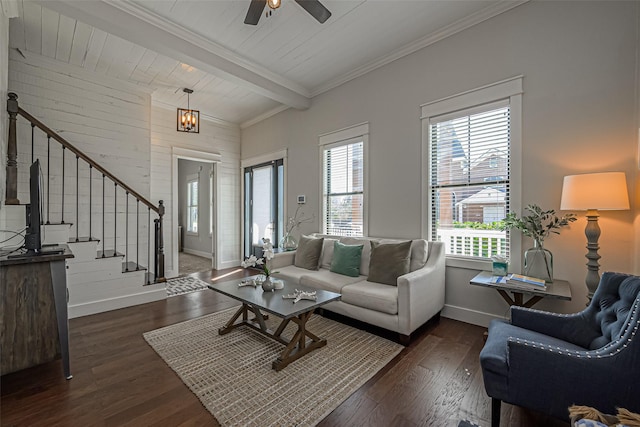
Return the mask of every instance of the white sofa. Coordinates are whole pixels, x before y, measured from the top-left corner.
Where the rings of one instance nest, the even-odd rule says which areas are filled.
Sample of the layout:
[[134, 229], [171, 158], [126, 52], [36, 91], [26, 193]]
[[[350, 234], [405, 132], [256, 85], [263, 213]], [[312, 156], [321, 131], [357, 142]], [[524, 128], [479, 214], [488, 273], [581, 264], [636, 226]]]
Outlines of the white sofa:
[[[342, 294], [341, 300], [324, 305], [324, 309], [399, 333], [400, 342], [407, 343], [410, 338], [410, 334], [433, 317], [438, 315], [444, 306], [445, 292], [445, 265], [444, 244], [440, 242], [430, 242], [420, 239], [412, 241], [410, 259], [410, 272], [397, 278], [397, 287], [368, 281], [369, 263], [371, 250], [369, 240], [375, 240], [381, 243], [397, 243], [403, 240], [325, 236], [316, 236], [325, 238], [318, 271], [296, 267], [294, 263], [295, 251], [276, 254], [272, 262], [272, 269], [277, 272], [273, 276], [306, 286], [336, 292]], [[349, 245], [364, 244], [359, 277], [352, 277], [339, 274], [330, 271], [335, 239]]]

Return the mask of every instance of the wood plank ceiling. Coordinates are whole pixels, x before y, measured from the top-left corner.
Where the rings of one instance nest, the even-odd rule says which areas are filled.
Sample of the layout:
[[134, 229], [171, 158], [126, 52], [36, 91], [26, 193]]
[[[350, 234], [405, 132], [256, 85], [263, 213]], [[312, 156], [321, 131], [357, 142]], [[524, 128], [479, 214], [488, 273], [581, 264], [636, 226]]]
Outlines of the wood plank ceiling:
[[[73, 1], [43, 2], [20, 0], [18, 4], [20, 17], [10, 20], [10, 46], [25, 54], [46, 57], [104, 76], [123, 80], [151, 88], [153, 102], [168, 109], [186, 105], [186, 97], [182, 91], [184, 87], [192, 88], [191, 105], [207, 116], [241, 124], [286, 106], [305, 107], [300, 102], [427, 44], [521, 4], [523, 0], [395, 1], [331, 0], [322, 1], [333, 14], [326, 23], [320, 24], [292, 0], [284, 0], [281, 7], [268, 18], [263, 15], [256, 27], [242, 23], [250, 1], [147, 0], [139, 1], [103, 2], [102, 6], [118, 5], [131, 16], [139, 16], [168, 33], [177, 34], [195, 45], [204, 46], [224, 61], [239, 67], [240, 72], [216, 72], [219, 63], [203, 55], [166, 55], [171, 51], [140, 36], [133, 37], [116, 25], [92, 16], [89, 4], [100, 6], [100, 1], [82, 2], [84, 10], [75, 12]], [[293, 103], [286, 102], [291, 92]]]

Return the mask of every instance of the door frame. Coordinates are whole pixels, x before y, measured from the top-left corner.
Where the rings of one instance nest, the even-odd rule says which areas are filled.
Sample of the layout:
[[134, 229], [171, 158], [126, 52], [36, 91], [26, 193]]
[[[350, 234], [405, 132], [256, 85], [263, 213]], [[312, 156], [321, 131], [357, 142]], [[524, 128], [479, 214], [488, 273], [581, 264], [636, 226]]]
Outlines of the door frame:
[[241, 178], [241, 195], [240, 199], [241, 209], [241, 222], [240, 251], [240, 259], [244, 259], [245, 225], [245, 173], [244, 175], [245, 168], [282, 159], [283, 163], [283, 215], [285, 227], [287, 222], [288, 214], [287, 192], [288, 188], [287, 181], [287, 163], [288, 149], [282, 150], [253, 157], [241, 160], [240, 172]]
[[176, 147], [172, 147], [172, 213], [173, 259], [174, 271], [179, 275], [178, 233], [178, 160], [182, 159], [209, 163], [213, 165], [213, 196], [210, 201], [211, 205], [210, 213], [213, 217], [212, 248], [211, 247], [212, 259], [212, 269], [216, 269], [222, 263], [219, 248], [220, 248], [219, 235], [221, 213], [220, 212], [219, 196], [220, 192], [219, 167], [222, 161], [222, 156], [218, 153], [207, 152]]

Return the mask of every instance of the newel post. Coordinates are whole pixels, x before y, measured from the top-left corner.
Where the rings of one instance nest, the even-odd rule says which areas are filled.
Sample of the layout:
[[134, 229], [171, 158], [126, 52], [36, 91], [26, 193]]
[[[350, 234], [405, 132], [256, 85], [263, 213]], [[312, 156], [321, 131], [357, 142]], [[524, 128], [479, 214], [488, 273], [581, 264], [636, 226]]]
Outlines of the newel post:
[[159, 218], [154, 220], [155, 226], [155, 282], [162, 282], [166, 281], [165, 274], [164, 254], [163, 233], [163, 217], [165, 213], [165, 207], [162, 200], [160, 199], [158, 209]]
[[17, 115], [19, 110], [17, 98], [19, 97], [14, 93], [8, 93], [7, 107], [7, 111], [9, 115], [9, 124], [6, 173], [6, 192], [5, 205], [17, 205], [20, 203], [17, 197], [17, 136], [16, 127]]

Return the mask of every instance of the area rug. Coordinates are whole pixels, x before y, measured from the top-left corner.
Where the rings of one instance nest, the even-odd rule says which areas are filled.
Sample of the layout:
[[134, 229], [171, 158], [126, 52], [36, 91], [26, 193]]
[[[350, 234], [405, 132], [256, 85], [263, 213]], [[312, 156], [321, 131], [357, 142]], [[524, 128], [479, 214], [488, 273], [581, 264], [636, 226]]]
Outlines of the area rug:
[[207, 283], [197, 278], [187, 276], [185, 277], [180, 277], [167, 280], [166, 285], [167, 296], [169, 297], [207, 289]]
[[[272, 369], [271, 364], [285, 347], [245, 326], [221, 337], [217, 330], [226, 323], [237, 308], [217, 313], [145, 333], [143, 338], [178, 375], [222, 426], [314, 426], [330, 413], [398, 354], [403, 349], [401, 345], [317, 315], [312, 317], [307, 324], [308, 331], [327, 339], [327, 345], [308, 354], [278, 372]], [[281, 320], [271, 314], [268, 322], [272, 328]], [[293, 335], [294, 329], [291, 323], [282, 335], [289, 337]]]
[[188, 274], [205, 271], [210, 271], [212, 268], [212, 262], [211, 258], [208, 258], [186, 253], [187, 252], [179, 252], [178, 257], [179, 275], [183, 276]]

